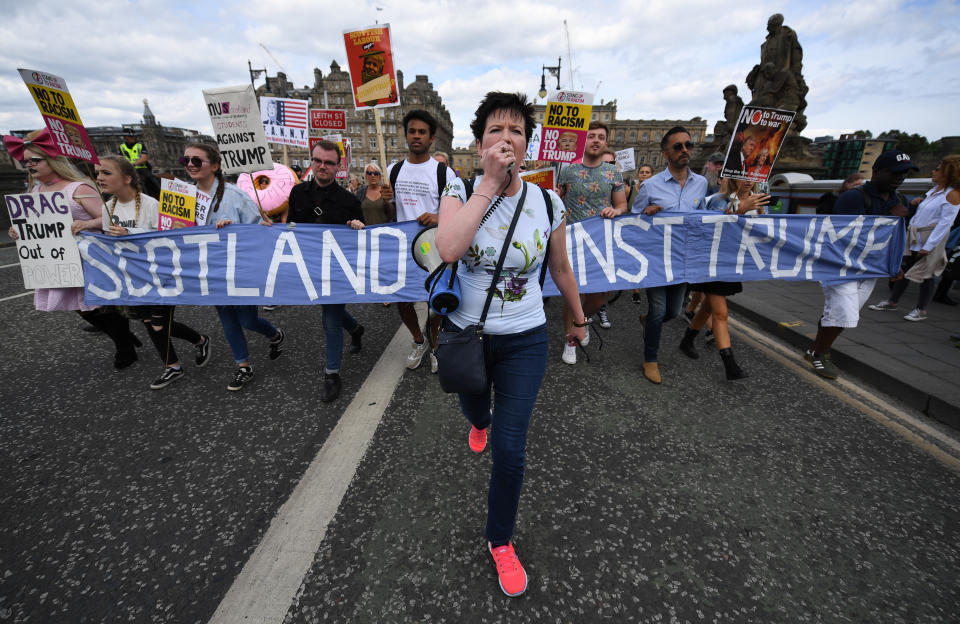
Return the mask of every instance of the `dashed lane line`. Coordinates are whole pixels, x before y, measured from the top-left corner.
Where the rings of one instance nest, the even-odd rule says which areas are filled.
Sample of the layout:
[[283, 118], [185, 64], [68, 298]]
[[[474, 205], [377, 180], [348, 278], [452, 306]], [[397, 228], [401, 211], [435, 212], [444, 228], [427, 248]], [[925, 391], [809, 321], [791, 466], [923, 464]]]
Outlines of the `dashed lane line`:
[[324, 538], [327, 527], [333, 518], [404, 371], [411, 338], [408, 330], [402, 324], [287, 501], [282, 505], [266, 533], [210, 620], [210, 624], [281, 624], [293, 602]]
[[755, 346], [783, 365], [793, 370], [808, 382], [822, 388], [837, 398], [881, 424], [955, 471], [960, 472], [960, 441], [942, 432], [909, 413], [891, 404], [882, 401], [860, 386], [846, 379], [828, 380], [819, 377], [803, 362], [798, 360], [796, 349], [789, 347], [767, 335], [731, 317], [727, 322]]

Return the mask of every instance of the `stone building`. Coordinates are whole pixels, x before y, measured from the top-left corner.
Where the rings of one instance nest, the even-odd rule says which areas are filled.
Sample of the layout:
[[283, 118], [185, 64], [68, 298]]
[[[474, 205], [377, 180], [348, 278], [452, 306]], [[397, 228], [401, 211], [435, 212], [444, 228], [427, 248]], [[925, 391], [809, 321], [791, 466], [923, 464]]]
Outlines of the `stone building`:
[[[609, 126], [608, 146], [615, 151], [629, 148], [633, 148], [636, 165], [651, 164], [656, 172], [665, 167], [660, 147], [660, 141], [664, 133], [673, 126], [681, 125], [691, 133], [691, 139], [694, 144], [700, 144], [707, 135], [707, 121], [699, 117], [686, 120], [665, 120], [617, 119], [617, 99], [592, 106], [591, 121], [599, 121]], [[543, 103], [535, 106], [536, 121], [542, 124], [546, 107]], [[636, 173], [627, 172], [624, 177], [635, 178]]]
[[[350, 140], [352, 152], [351, 169], [361, 172], [367, 163], [380, 161], [373, 110], [354, 111], [350, 75], [334, 60], [330, 66], [330, 71], [325, 77], [319, 68], [314, 68], [314, 86], [295, 87], [282, 72], [266, 79], [266, 84], [256, 89], [258, 96], [308, 99], [310, 108], [345, 109], [347, 129], [342, 135]], [[401, 119], [411, 109], [425, 109], [439, 121], [432, 151], [452, 152], [453, 125], [450, 115], [437, 92], [426, 75], [417, 75], [412, 83], [405, 85], [402, 71], [397, 71], [398, 90], [402, 106], [379, 109], [387, 164], [404, 158], [407, 151]], [[305, 149], [287, 147], [290, 164], [299, 164], [305, 168], [309, 165], [309, 153]], [[273, 159], [283, 163], [283, 146], [271, 144]], [[311, 137], [320, 137], [320, 131], [310, 130]]]
[[146, 148], [153, 171], [157, 176], [170, 174], [185, 180], [189, 179], [183, 167], [177, 161], [183, 154], [185, 146], [192, 142], [200, 142], [215, 143], [214, 138], [191, 129], [164, 126], [157, 121], [145, 99], [142, 121], [121, 126], [95, 126], [86, 128], [97, 155], [117, 155], [120, 144], [124, 142], [124, 134], [132, 128]]

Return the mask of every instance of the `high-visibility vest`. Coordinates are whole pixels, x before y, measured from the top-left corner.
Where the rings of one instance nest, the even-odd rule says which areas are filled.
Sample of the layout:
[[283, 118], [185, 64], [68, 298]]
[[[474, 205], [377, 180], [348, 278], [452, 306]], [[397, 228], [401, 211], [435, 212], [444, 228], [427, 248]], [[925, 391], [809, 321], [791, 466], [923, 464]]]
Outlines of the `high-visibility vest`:
[[[142, 143], [138, 142], [132, 147], [128, 147], [125, 143], [120, 144], [120, 149], [125, 158], [127, 158], [131, 164], [135, 164], [140, 157], [143, 147]], [[146, 165], [142, 164], [140, 165], [136, 165], [136, 168], [146, 168]]]

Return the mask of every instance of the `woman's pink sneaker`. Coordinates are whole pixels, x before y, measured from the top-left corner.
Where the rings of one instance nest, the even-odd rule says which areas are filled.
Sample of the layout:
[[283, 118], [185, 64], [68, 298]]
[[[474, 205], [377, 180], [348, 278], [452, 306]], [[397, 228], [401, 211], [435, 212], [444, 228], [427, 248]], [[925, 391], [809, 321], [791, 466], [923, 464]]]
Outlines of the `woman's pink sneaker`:
[[487, 440], [487, 428], [479, 429], [472, 425], [468, 440], [470, 449], [476, 453], [481, 453], [485, 448]]
[[501, 589], [508, 596], [515, 597], [523, 594], [527, 586], [527, 577], [511, 542], [506, 545], [495, 547], [488, 541], [488, 547], [496, 565]]

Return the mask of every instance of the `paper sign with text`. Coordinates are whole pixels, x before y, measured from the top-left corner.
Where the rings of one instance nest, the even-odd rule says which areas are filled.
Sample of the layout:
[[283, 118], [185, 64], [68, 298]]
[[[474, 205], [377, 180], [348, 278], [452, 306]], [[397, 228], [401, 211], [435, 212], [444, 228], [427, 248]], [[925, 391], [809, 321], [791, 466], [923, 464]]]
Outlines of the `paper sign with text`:
[[759, 182], [766, 182], [796, 113], [791, 111], [747, 105], [742, 108], [736, 128], [732, 135], [720, 176]]
[[196, 192], [196, 217], [195, 221], [198, 226], [206, 225], [209, 215], [212, 200], [212, 196], [202, 191], [198, 188]]
[[634, 170], [636, 167], [635, 163], [634, 148], [627, 148], [625, 149], [616, 151], [615, 155], [617, 164], [620, 172], [622, 173]]
[[252, 85], [211, 89], [204, 89], [203, 93], [218, 147], [221, 153], [223, 171], [228, 174], [251, 172], [272, 168], [273, 163], [264, 132], [264, 130]]
[[344, 40], [356, 110], [396, 106], [400, 105], [394, 60], [391, 47], [391, 36], [389, 24], [383, 24], [352, 31], [344, 31]]
[[536, 160], [539, 154], [542, 132], [542, 124], [537, 124], [534, 129], [530, 141], [528, 142], [527, 151], [525, 155], [525, 160]]
[[84, 160], [99, 165], [99, 161], [67, 88], [65, 81], [62, 77], [33, 70], [19, 69], [19, 73], [28, 87], [61, 154], [65, 156]]
[[549, 190], [555, 190], [555, 173], [553, 168], [545, 168], [535, 170], [522, 172], [519, 177], [525, 181], [533, 183], [542, 188]]
[[13, 228], [17, 233], [16, 245], [25, 289], [46, 288], [82, 287], [84, 283], [81, 258], [76, 240], [71, 231], [72, 218], [67, 198], [61, 190], [47, 193], [11, 194], [4, 197]]
[[593, 94], [574, 91], [553, 91], [548, 97], [543, 125], [543, 129], [538, 160], [570, 163], [582, 157], [585, 147], [587, 131], [591, 120]]
[[197, 187], [181, 180], [163, 178], [161, 182], [161, 187], [159, 211], [159, 230], [163, 231], [192, 226], [196, 224]]
[[260, 104], [261, 118], [266, 138], [270, 142], [300, 147], [308, 147], [308, 137], [307, 120], [308, 100], [267, 97], [260, 97]]

